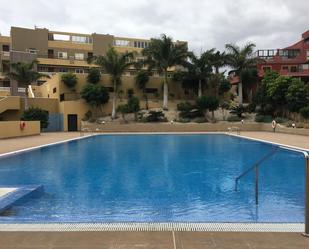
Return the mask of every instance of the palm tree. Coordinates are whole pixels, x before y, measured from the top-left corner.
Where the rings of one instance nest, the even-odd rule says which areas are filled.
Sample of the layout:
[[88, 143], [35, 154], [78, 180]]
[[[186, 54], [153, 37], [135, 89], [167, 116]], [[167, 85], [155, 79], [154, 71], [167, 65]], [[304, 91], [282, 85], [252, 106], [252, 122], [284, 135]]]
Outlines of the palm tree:
[[214, 67], [216, 75], [217, 74], [220, 74], [219, 69], [227, 65], [227, 57], [225, 53], [226, 52], [222, 52], [218, 51], [216, 53], [213, 49], [213, 53], [211, 54], [211, 58], [210, 58], [212, 66]]
[[146, 85], [149, 80], [149, 72], [145, 70], [139, 70], [137, 74], [135, 79], [136, 83], [140, 90], [142, 90], [143, 94], [145, 98], [145, 103], [147, 111], [148, 109], [148, 97], [146, 91], [145, 93]]
[[11, 70], [7, 75], [7, 77], [18, 82], [18, 86], [25, 87], [25, 110], [28, 109], [28, 88], [30, 84], [35, 82], [39, 79], [43, 77], [50, 78], [50, 76], [45, 74], [40, 73], [35, 70], [35, 65], [37, 65], [38, 61], [36, 60], [31, 61], [33, 62], [27, 63], [22, 62], [12, 63], [11, 66]]
[[187, 63], [188, 73], [189, 78], [194, 79], [198, 81], [198, 97], [202, 97], [202, 84], [203, 80], [205, 82], [212, 72], [211, 57], [213, 53], [214, 49], [210, 49], [202, 53], [200, 57], [197, 56], [192, 52], [189, 53], [189, 62]]
[[259, 60], [258, 58], [253, 56], [254, 49], [256, 45], [252, 43], [248, 43], [242, 48], [234, 44], [228, 44], [226, 45], [227, 55], [227, 65], [231, 66], [233, 70], [230, 72], [234, 72], [239, 78], [238, 92], [240, 104], [244, 103], [243, 102], [243, 88], [242, 75], [244, 71], [252, 68], [255, 67]]
[[131, 60], [133, 57], [133, 53], [129, 53], [127, 52], [123, 54], [118, 53], [113, 47], [110, 47], [104, 56], [97, 56], [94, 60], [95, 64], [99, 65], [106, 73], [110, 74], [113, 85], [114, 93], [113, 97], [112, 112], [112, 119], [115, 119], [116, 115], [116, 110], [117, 90], [117, 86], [122, 83], [121, 82], [121, 78], [124, 73], [133, 63]]
[[145, 62], [148, 66], [149, 70], [154, 69], [158, 70], [158, 72], [164, 74], [163, 101], [163, 109], [168, 109], [168, 69], [174, 66], [180, 65], [184, 65], [187, 59], [188, 54], [187, 49], [187, 43], [174, 43], [171, 37], [169, 37], [164, 34], [159, 38], [152, 38], [147, 48], [143, 49], [143, 54], [146, 58]]

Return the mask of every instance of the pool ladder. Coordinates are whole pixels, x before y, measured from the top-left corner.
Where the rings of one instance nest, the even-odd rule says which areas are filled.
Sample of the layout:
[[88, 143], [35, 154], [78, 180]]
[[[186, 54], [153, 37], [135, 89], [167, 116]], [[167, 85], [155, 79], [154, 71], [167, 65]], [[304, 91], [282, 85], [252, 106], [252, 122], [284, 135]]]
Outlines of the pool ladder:
[[240, 179], [245, 176], [250, 172], [254, 170], [255, 174], [255, 204], [258, 205], [259, 203], [259, 166], [265, 161], [271, 157], [278, 151], [279, 147], [277, 145], [276, 147], [256, 162], [255, 162], [253, 166], [252, 166], [246, 170], [235, 179], [235, 191], [238, 191], [238, 184]]
[[238, 189], [238, 184], [239, 180], [250, 172], [250, 171], [255, 170], [255, 202], [257, 206], [259, 203], [259, 168], [260, 164], [272, 156], [277, 152], [279, 148], [282, 149], [297, 152], [295, 153], [300, 153], [304, 156], [305, 168], [305, 231], [302, 235], [309, 237], [309, 153], [306, 151], [301, 149], [290, 147], [279, 145], [272, 150], [262, 158], [258, 161], [251, 167], [245, 171], [235, 179], [235, 191], [239, 190]]

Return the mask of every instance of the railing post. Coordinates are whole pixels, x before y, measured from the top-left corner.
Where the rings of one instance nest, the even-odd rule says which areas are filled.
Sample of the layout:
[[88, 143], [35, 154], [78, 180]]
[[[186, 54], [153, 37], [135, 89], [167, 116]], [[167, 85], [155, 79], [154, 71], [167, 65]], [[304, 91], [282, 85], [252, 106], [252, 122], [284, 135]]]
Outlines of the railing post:
[[259, 193], [259, 176], [258, 165], [255, 165], [255, 202], [257, 206], [259, 203], [259, 195], [258, 197]]
[[305, 185], [305, 232], [303, 234], [304, 236], [309, 237], [309, 158], [307, 154], [305, 157], [305, 168], [306, 172]]

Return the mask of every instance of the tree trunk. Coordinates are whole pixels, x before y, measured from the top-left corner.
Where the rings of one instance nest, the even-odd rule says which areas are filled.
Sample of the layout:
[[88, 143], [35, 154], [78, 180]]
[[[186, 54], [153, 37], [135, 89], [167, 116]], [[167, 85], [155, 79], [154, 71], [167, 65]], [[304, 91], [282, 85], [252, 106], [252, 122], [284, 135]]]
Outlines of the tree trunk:
[[201, 80], [199, 80], [198, 89], [198, 97], [200, 98], [202, 95], [202, 84]]
[[145, 98], [146, 110], [150, 109], [149, 108], [148, 101], [148, 97], [146, 93], [145, 94]]
[[242, 104], [243, 104], [243, 90], [241, 77], [238, 85], [238, 91], [239, 103]]
[[214, 123], [215, 119], [214, 110], [213, 112], [212, 110], [212, 120]]
[[29, 108], [28, 99], [28, 86], [26, 86], [25, 91], [25, 99], [24, 106], [24, 110], [27, 110]]
[[116, 117], [116, 100], [117, 96], [116, 89], [117, 91], [116, 86], [116, 80], [114, 80], [114, 92], [112, 106], [112, 117], [110, 118], [115, 119]]
[[164, 74], [165, 74], [164, 81], [163, 97], [163, 109], [166, 110], [168, 109], [168, 90], [167, 75], [167, 71], [165, 71]]

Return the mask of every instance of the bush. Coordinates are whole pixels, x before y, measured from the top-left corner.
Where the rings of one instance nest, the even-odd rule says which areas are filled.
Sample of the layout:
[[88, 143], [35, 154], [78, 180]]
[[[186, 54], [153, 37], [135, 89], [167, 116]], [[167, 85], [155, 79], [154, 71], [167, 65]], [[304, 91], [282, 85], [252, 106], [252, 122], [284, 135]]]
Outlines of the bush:
[[33, 107], [28, 108], [30, 109], [25, 110], [23, 114], [22, 115], [21, 120], [26, 121], [40, 121], [40, 125], [41, 129], [49, 127], [48, 126], [48, 120], [49, 118], [48, 111], [39, 108]]
[[242, 119], [240, 117], [236, 116], [229, 116], [227, 119], [228, 122], [240, 122]]
[[61, 80], [66, 86], [70, 88], [74, 88], [77, 83], [77, 78], [75, 74], [71, 73], [64, 73], [66, 74], [62, 74], [61, 79]]
[[128, 98], [132, 98], [134, 94], [134, 90], [131, 88], [127, 90], [127, 92]]
[[179, 118], [177, 121], [177, 122], [182, 123], [189, 123], [190, 121], [190, 119], [188, 118]]
[[128, 101], [128, 105], [129, 111], [135, 113], [139, 111], [140, 109], [140, 102], [138, 98], [136, 97], [131, 97]]
[[246, 112], [251, 113], [255, 112], [256, 108], [256, 104], [254, 103], [250, 103], [245, 109]]
[[193, 122], [198, 123], [205, 123], [209, 121], [204, 117], [197, 117], [199, 118], [195, 118], [193, 121]]
[[307, 106], [302, 108], [301, 107], [300, 112], [301, 116], [306, 119], [309, 119], [309, 106]]
[[278, 118], [275, 118], [276, 123], [282, 124], [283, 123], [287, 123], [289, 120], [285, 118], [281, 117], [276, 117]]
[[180, 111], [179, 115], [181, 118], [190, 119], [191, 119], [203, 116], [203, 112], [198, 109], [197, 108], [196, 106], [188, 102], [182, 102], [184, 103], [179, 103], [177, 106], [177, 110]]
[[89, 83], [96, 84], [100, 81], [101, 77], [101, 73], [99, 69], [97, 68], [93, 68], [89, 69], [89, 74], [88, 72], [87, 80]]
[[143, 119], [144, 122], [167, 122], [167, 118], [166, 120], [164, 113], [161, 111], [149, 111], [148, 115], [145, 117]]
[[273, 121], [273, 117], [269, 115], [257, 115], [255, 118], [255, 122], [266, 123], [271, 123]]
[[242, 118], [242, 114], [245, 113], [245, 109], [243, 105], [241, 104], [237, 104], [239, 105], [232, 106], [231, 109], [230, 113], [233, 114], [237, 115], [240, 119]]
[[84, 86], [80, 94], [81, 94], [81, 97], [89, 104], [97, 107], [101, 105], [106, 104], [109, 100], [109, 93], [107, 89], [100, 85], [88, 84]]

